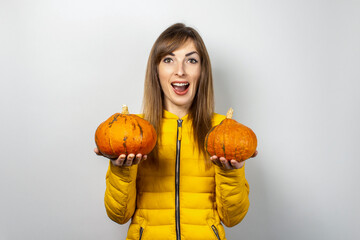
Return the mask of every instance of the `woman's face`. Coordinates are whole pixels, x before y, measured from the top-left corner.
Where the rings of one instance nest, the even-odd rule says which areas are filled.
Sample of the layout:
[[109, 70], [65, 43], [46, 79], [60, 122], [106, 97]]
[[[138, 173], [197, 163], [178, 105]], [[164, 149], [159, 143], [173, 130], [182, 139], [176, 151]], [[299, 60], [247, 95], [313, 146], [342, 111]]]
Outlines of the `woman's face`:
[[166, 110], [183, 109], [189, 109], [196, 93], [197, 86], [201, 71], [201, 67], [200, 56], [196, 49], [192, 40], [188, 40], [186, 43], [171, 53], [162, 58], [158, 66], [158, 70], [160, 82], [164, 94], [165, 108]]

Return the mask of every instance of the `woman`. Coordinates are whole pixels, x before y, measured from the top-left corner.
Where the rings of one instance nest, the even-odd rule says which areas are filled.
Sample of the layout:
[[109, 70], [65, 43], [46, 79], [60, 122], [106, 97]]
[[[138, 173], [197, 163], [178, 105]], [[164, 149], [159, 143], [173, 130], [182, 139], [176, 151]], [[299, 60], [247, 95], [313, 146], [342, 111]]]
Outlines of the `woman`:
[[[164, 31], [155, 42], [149, 57], [146, 75], [143, 105], [143, 117], [153, 124], [158, 134], [158, 143], [148, 159], [139, 153], [132, 153], [127, 156], [122, 155], [117, 159], [111, 161], [106, 177], [107, 186], [105, 196], [105, 204], [108, 216], [115, 222], [123, 224], [132, 218], [128, 232], [127, 239], [216, 239], [226, 239], [224, 230], [221, 221], [228, 227], [238, 224], [246, 215], [249, 205], [249, 186], [245, 178], [244, 162], [239, 163], [234, 160], [228, 161], [224, 158], [213, 156], [209, 159], [204, 149], [204, 142], [205, 136], [212, 126], [219, 124], [226, 117], [213, 112], [214, 106], [212, 76], [210, 61], [205, 45], [197, 31], [182, 24], [174, 24]], [[95, 149], [96, 153], [100, 155], [99, 150]]]

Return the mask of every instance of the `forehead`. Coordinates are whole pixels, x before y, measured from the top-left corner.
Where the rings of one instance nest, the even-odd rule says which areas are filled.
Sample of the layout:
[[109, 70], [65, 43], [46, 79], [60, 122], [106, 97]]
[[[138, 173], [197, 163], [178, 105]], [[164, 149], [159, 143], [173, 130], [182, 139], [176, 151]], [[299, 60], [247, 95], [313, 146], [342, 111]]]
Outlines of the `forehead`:
[[191, 39], [188, 40], [183, 44], [175, 50], [173, 52], [176, 56], [177, 52], [179, 54], [185, 54], [193, 51], [197, 51], [194, 41]]

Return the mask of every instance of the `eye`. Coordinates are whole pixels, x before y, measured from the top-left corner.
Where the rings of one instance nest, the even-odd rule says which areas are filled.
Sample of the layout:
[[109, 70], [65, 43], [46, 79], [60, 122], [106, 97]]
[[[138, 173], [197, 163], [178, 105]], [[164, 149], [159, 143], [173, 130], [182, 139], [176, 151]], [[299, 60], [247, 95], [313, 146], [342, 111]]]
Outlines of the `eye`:
[[189, 62], [193, 64], [199, 63], [198, 62], [198, 60], [194, 59], [195, 58], [191, 58], [187, 61]]
[[164, 59], [163, 62], [165, 63], [169, 63], [173, 60], [172, 59], [168, 57]]

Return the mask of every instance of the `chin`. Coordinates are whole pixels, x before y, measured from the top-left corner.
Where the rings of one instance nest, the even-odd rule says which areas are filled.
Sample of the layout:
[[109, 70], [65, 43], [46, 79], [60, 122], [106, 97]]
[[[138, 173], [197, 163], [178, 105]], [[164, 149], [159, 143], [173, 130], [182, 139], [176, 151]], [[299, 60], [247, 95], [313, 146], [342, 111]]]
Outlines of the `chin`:
[[192, 101], [192, 99], [186, 98], [187, 99], [182, 99], [174, 98], [172, 102], [177, 106], [181, 107], [191, 105]]

